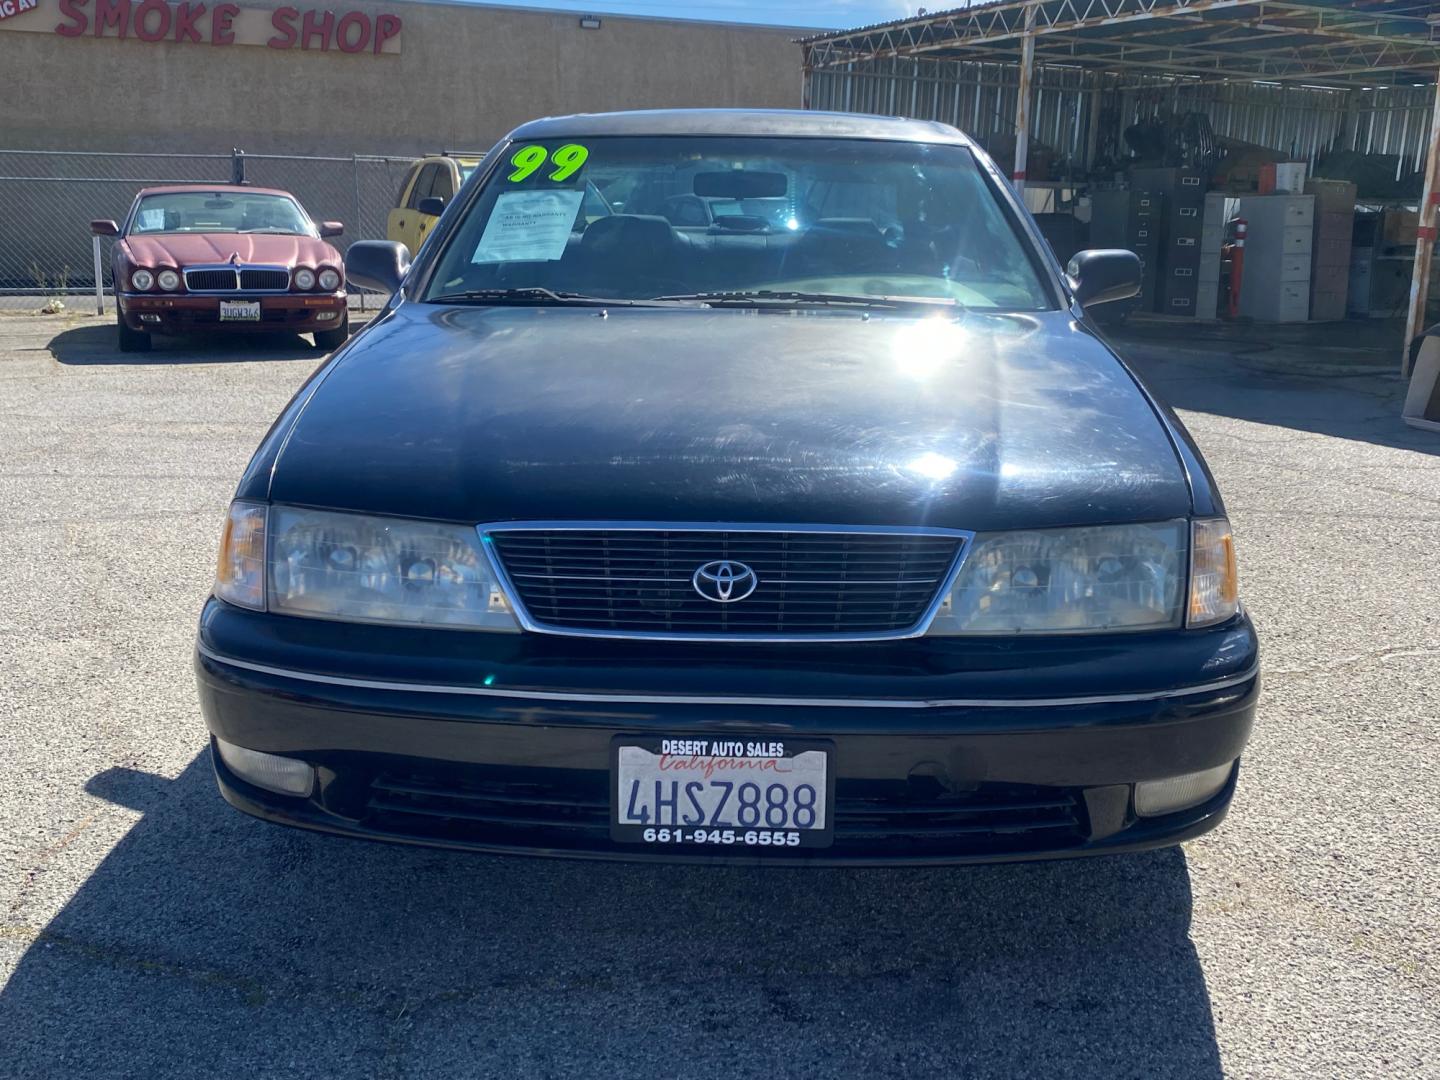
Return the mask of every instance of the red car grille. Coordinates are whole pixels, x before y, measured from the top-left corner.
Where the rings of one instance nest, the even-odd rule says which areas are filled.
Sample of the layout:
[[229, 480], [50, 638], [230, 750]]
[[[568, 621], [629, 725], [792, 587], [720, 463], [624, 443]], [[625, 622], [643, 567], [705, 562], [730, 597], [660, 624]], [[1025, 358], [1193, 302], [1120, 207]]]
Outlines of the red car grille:
[[284, 269], [274, 268], [230, 268], [191, 269], [185, 272], [186, 287], [191, 291], [211, 292], [238, 291], [287, 291], [290, 285], [290, 272]]
[[194, 270], [186, 272], [185, 277], [187, 288], [192, 291], [233, 291], [238, 289], [237, 272], [229, 269], [220, 270]]
[[239, 275], [241, 290], [254, 290], [277, 291], [289, 289], [290, 277], [288, 271], [263, 269], [241, 269]]

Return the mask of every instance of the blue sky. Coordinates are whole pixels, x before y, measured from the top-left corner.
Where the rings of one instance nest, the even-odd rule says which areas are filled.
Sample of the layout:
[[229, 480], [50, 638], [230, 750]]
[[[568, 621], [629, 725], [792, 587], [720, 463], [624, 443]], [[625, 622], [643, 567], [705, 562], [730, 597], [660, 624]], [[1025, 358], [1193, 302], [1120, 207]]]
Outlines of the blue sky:
[[[921, 5], [919, 0], [740, 0], [592, 0], [585, 2], [566, 0], [483, 0], [490, 4], [588, 12], [699, 19], [839, 29], [895, 19], [914, 14]], [[963, 6], [963, 0], [942, 0], [926, 5], [931, 11]]]

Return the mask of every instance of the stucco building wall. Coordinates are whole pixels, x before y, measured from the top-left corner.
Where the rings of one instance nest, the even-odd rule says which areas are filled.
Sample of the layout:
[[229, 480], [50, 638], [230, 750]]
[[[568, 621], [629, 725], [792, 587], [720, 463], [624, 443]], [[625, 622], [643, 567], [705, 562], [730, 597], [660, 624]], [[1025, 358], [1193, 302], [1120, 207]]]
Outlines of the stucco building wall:
[[[397, 53], [273, 49], [262, 45], [155, 41], [94, 35], [95, 0], [64, 0], [90, 19], [83, 33], [63, 37], [54, 27], [75, 24], [58, 0], [35, 0], [35, 7], [0, 20], [0, 69], [6, 89], [0, 95], [0, 148], [215, 153], [238, 146], [255, 153], [350, 154], [415, 154], [443, 149], [487, 148], [504, 132], [525, 119], [568, 112], [667, 106], [798, 107], [801, 88], [800, 51], [791, 41], [800, 31], [721, 24], [602, 16], [600, 29], [582, 29], [579, 15], [459, 4], [346, 0], [334, 10], [397, 14], [404, 20]], [[241, 0], [246, 8], [276, 9], [276, 0]]]

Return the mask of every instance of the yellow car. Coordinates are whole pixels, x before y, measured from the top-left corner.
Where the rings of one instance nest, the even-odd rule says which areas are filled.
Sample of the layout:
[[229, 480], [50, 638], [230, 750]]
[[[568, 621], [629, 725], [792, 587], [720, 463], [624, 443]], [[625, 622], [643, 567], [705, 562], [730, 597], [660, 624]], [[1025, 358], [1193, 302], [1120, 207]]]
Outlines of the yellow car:
[[410, 167], [400, 187], [395, 207], [388, 212], [386, 240], [405, 244], [412, 253], [416, 252], [439, 217], [438, 213], [421, 213], [421, 204], [425, 199], [438, 198], [444, 205], [448, 203], [481, 162], [484, 153], [457, 153], [449, 151], [419, 159]]

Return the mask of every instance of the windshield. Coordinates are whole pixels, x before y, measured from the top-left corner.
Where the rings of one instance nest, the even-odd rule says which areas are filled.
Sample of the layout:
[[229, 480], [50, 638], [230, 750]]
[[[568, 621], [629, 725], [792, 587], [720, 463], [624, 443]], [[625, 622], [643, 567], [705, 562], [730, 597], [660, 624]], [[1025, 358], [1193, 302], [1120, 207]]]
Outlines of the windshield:
[[992, 310], [1039, 310], [1055, 306], [1033, 261], [972, 153], [964, 146], [839, 139], [692, 137], [602, 137], [515, 144], [446, 242], [424, 299], [435, 299], [480, 290], [545, 288], [556, 293], [636, 300], [714, 293], [776, 292], [934, 298]]
[[176, 192], [144, 196], [140, 201], [130, 230], [131, 234], [178, 233], [235, 233], [258, 232], [313, 236], [318, 235], [308, 217], [291, 198], [279, 195], [252, 193], [231, 190], [212, 192]]

